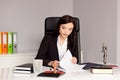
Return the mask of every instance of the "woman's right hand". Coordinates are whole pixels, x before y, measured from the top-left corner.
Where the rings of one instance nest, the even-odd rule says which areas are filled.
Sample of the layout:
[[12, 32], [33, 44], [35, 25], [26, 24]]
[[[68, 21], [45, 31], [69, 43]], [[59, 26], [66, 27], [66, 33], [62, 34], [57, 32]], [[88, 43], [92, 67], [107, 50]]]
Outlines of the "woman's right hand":
[[54, 67], [54, 63], [56, 66], [57, 67], [59, 67], [59, 61], [55, 60], [54, 61], [50, 61], [48, 64], [49, 66]]
[[58, 68], [59, 66], [59, 61], [55, 60], [54, 59], [52, 66], [53, 67], [54, 67]]
[[56, 60], [54, 61], [53, 62], [54, 73], [56, 73], [56, 71], [59, 65], [59, 62]]

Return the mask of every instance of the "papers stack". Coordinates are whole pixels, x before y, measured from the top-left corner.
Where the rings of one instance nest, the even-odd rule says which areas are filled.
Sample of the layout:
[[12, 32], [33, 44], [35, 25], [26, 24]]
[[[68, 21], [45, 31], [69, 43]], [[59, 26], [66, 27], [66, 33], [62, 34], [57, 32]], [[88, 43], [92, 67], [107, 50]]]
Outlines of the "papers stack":
[[83, 65], [73, 64], [71, 60], [72, 60], [72, 55], [70, 51], [68, 50], [65, 54], [61, 61], [60, 62], [60, 67], [66, 71], [79, 72], [84, 71], [82, 68], [86, 65]]

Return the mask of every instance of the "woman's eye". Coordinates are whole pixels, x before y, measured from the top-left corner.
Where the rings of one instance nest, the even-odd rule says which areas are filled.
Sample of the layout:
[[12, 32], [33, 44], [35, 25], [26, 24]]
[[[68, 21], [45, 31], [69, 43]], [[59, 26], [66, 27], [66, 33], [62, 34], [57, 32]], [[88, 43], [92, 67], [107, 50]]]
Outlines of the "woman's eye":
[[65, 29], [65, 27], [62, 27], [62, 29]]
[[69, 31], [72, 31], [72, 29], [69, 29]]

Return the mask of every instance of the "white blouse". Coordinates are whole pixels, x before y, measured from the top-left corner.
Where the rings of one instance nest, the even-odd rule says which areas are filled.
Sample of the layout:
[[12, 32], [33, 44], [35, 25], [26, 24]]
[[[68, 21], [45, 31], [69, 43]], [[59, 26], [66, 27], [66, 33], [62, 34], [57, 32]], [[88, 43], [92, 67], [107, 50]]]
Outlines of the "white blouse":
[[67, 50], [67, 37], [61, 46], [60, 41], [60, 36], [58, 36], [57, 43], [58, 52], [59, 56], [59, 59], [60, 61], [63, 57]]

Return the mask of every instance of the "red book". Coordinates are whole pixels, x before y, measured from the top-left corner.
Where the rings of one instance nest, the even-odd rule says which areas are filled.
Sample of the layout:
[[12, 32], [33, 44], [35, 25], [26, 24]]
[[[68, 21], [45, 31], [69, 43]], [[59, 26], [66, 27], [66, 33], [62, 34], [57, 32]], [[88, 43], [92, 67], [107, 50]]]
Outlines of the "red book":
[[62, 71], [56, 71], [56, 73], [53, 72], [55, 71], [46, 71], [44, 72], [43, 72], [37, 75], [39, 78], [39, 76], [44, 77], [56, 77], [56, 78], [66, 73]]
[[112, 68], [113, 69], [119, 68], [119, 66], [112, 64], [114, 65], [110, 64], [112, 65], [107, 65], [107, 66]]

